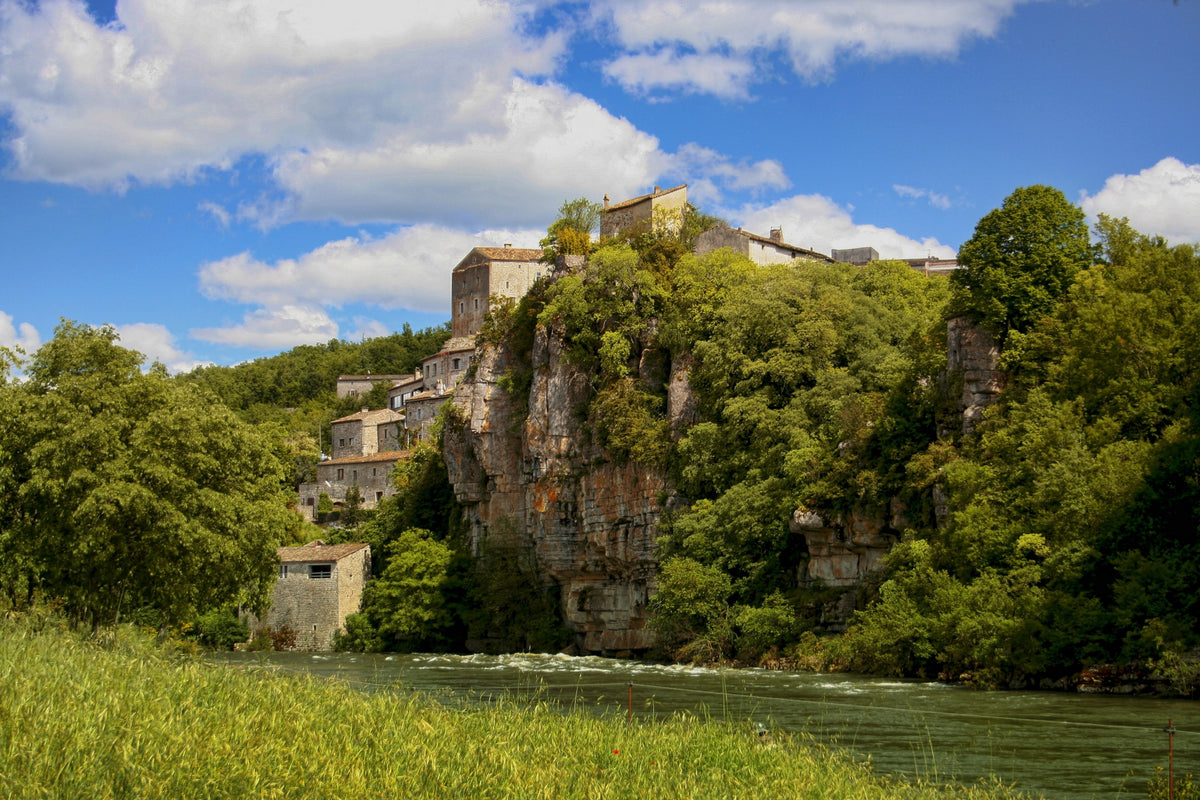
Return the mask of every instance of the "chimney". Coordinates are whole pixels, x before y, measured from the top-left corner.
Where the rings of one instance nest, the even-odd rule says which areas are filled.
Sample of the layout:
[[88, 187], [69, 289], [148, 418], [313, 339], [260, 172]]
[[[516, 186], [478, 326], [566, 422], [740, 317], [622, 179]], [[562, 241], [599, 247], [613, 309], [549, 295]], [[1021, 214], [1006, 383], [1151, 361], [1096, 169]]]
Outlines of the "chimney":
[[509, 243], [505, 243], [504, 246], [504, 248], [511, 248], [513, 244]]
[[657, 195], [661, 193], [661, 188], [659, 185], [655, 185], [653, 193]]
[[782, 227], [778, 228], [774, 228], [770, 229], [770, 239], [774, 242], [782, 244], [783, 240]]
[[362, 407], [361, 410], [362, 414], [363, 412], [364, 414], [369, 412], [369, 407]]
[[605, 194], [603, 200], [604, 198], [604, 209], [608, 209], [610, 204], [610, 200], [609, 195]]

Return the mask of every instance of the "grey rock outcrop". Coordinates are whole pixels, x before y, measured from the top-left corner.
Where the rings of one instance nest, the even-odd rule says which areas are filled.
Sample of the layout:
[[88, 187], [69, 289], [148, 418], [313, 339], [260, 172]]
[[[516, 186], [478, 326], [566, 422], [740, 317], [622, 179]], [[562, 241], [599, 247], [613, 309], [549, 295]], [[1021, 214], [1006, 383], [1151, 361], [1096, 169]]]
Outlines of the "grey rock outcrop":
[[447, 426], [444, 436], [444, 453], [451, 482], [466, 515], [471, 543], [477, 553], [486, 540], [531, 551], [541, 577], [559, 586], [565, 623], [576, 632], [578, 648], [595, 654], [643, 650], [653, 645], [653, 632], [646, 627], [648, 598], [654, 593], [656, 572], [655, 539], [664, 504], [672, 494], [663, 472], [634, 463], [617, 464], [589, 440], [579, 414], [589, 394], [591, 377], [566, 361], [561, 334], [539, 327], [532, 350], [533, 377], [527, 404], [518, 409], [499, 381], [509, 367], [510, 355], [503, 347], [487, 347], [478, 352], [475, 376], [457, 387], [453, 399], [459, 422]]

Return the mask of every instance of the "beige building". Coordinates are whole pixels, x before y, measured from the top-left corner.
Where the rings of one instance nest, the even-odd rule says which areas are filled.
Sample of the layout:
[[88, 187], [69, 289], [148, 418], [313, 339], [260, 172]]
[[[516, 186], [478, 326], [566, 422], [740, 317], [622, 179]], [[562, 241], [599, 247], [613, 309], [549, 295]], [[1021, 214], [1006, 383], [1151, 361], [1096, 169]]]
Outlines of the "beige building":
[[360, 610], [362, 592], [370, 573], [370, 546], [364, 542], [332, 545], [317, 540], [304, 546], [278, 548], [279, 574], [272, 595], [272, 603], [265, 622], [266, 626], [275, 630], [290, 628], [295, 634], [295, 650], [330, 651], [335, 632], [344, 629], [346, 617]]
[[369, 455], [382, 451], [401, 449], [396, 432], [403, 418], [402, 414], [390, 409], [371, 410], [364, 408], [359, 412], [331, 421], [331, 441], [330, 454], [333, 459], [354, 455]]
[[686, 183], [663, 191], [656, 185], [652, 193], [610, 205], [607, 194], [604, 199], [604, 208], [601, 215], [601, 239], [608, 239], [622, 234], [646, 232], [664, 226], [677, 228], [682, 222], [687, 202]]
[[367, 374], [365, 375], [342, 375], [338, 377], [336, 385], [336, 396], [340, 399], [351, 396], [357, 396], [370, 391], [377, 383], [384, 383], [393, 384], [407, 376], [401, 375], [377, 375]]
[[550, 271], [551, 266], [542, 262], [543, 250], [515, 248], [507, 244], [502, 247], [477, 247], [472, 249], [452, 271], [452, 340], [472, 337], [478, 332], [493, 296], [520, 298], [528, 292], [535, 280]]
[[396, 489], [390, 477], [395, 463], [408, 455], [407, 451], [393, 450], [367, 455], [357, 455], [325, 460], [317, 464], [317, 481], [300, 485], [299, 490], [300, 513], [308, 520], [316, 523], [319, 500], [321, 493], [327, 494], [337, 511], [344, 507], [347, 495], [352, 487], [357, 487], [361, 498], [360, 508], [367, 510], [374, 509], [383, 498], [396, 494]]
[[821, 253], [784, 242], [781, 228], [771, 229], [769, 237], [762, 237], [739, 228], [735, 229], [725, 226], [717, 226], [697, 236], [692, 250], [698, 256], [726, 247], [746, 256], [758, 264], [788, 263], [798, 258], [810, 259], [832, 263], [831, 257]]

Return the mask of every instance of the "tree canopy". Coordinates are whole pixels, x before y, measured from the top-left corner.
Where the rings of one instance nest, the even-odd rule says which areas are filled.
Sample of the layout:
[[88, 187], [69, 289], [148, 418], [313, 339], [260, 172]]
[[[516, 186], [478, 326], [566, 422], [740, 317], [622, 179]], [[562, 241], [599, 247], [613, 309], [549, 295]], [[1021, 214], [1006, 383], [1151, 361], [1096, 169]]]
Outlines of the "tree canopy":
[[979, 221], [973, 235], [959, 250], [958, 261], [962, 268], [953, 273], [954, 311], [969, 314], [1004, 339], [1010, 330], [1025, 331], [1054, 308], [1057, 301], [1067, 291], [1078, 272], [1090, 266], [1095, 256], [1082, 210], [1068, 201], [1061, 191], [1043, 184], [1017, 189], [1007, 197], [1001, 207], [990, 212]]
[[150, 610], [166, 625], [236, 601], [261, 608], [273, 584], [276, 547], [284, 542], [299, 518], [287, 508], [288, 467], [280, 431], [246, 424], [214, 398], [172, 378], [159, 367], [142, 373], [140, 355], [116, 345], [116, 330], [63, 322], [29, 363], [27, 383], [0, 385], [0, 403], [6, 411], [0, 433], [0, 547], [4, 563], [0, 578], [11, 601], [27, 602], [37, 594], [60, 600], [67, 612], [94, 625], [115, 621], [129, 610]]

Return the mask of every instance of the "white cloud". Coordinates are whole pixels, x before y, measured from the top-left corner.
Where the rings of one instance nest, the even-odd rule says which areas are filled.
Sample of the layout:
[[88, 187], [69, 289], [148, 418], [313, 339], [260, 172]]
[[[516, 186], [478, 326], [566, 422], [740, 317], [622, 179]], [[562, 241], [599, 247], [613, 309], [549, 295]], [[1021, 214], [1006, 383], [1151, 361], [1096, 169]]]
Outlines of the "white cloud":
[[368, 339], [383, 337], [391, 334], [392, 330], [385, 324], [376, 320], [357, 316], [354, 318], [355, 330], [347, 333], [345, 337], [351, 341], [362, 341]]
[[209, 201], [199, 203], [197, 209], [209, 215], [223, 228], [228, 228], [231, 222], [231, 214], [225, 208], [218, 204]]
[[781, 55], [790, 61], [794, 73], [811, 82], [831, 77], [839, 61], [850, 59], [884, 60], [900, 57], [951, 58], [971, 39], [994, 36], [1003, 22], [1023, 0], [804, 0], [746, 0], [736, 3], [720, 0], [686, 3], [681, 0], [601, 0], [592, 5], [592, 19], [600, 28], [613, 30], [618, 43], [627, 50], [607, 64], [606, 72], [628, 89], [642, 94], [658, 89], [711, 93], [726, 98], [743, 98], [758, 75], [749, 65], [770, 63], [772, 56]]
[[421, 140], [402, 130], [373, 148], [330, 147], [292, 152], [278, 158], [274, 172], [297, 217], [319, 219], [334, 217], [346, 222], [421, 219], [468, 226], [498, 219], [512, 225], [544, 223], [565, 197], [639, 194], [668, 163], [655, 138], [613, 116], [594, 102], [554, 84], [542, 85], [515, 78], [503, 96], [503, 105], [494, 118], [496, 129], [478, 132], [461, 139]]
[[1103, 188], [1092, 197], [1083, 191], [1080, 206], [1093, 219], [1102, 213], [1116, 218], [1127, 217], [1134, 228], [1147, 235], [1161, 235], [1173, 244], [1200, 242], [1200, 164], [1185, 164], [1176, 158], [1168, 157], [1134, 175], [1117, 174], [1108, 178]]
[[326, 244], [295, 259], [284, 259], [269, 265], [243, 253], [203, 265], [198, 272], [201, 291], [206, 297], [276, 308], [287, 306], [311, 307], [360, 303], [391, 309], [401, 308], [418, 311], [450, 312], [450, 271], [472, 247], [511, 244], [518, 247], [535, 247], [545, 230], [504, 231], [490, 230], [472, 234], [429, 225], [407, 227], [377, 239], [351, 237]]
[[277, 308], [255, 310], [245, 314], [241, 324], [220, 328], [203, 328], [190, 330], [190, 335], [194, 338], [208, 342], [261, 349], [284, 349], [303, 344], [320, 344], [338, 337], [338, 326], [322, 309], [312, 306], [287, 305]]
[[727, 100], [739, 100], [748, 98], [748, 86], [754, 75], [755, 68], [749, 59], [714, 53], [698, 54], [681, 54], [671, 49], [650, 53], [636, 53], [620, 56], [602, 66], [605, 76], [616, 81], [626, 90], [636, 94], [654, 96], [655, 92], [662, 90], [677, 90], [687, 94], [708, 93]]
[[15, 326], [13, 317], [0, 310], [0, 347], [13, 348], [19, 348], [28, 355], [32, 355], [41, 345], [41, 338], [35, 327], [26, 321]]
[[552, 71], [564, 42], [560, 34], [536, 38], [522, 34], [521, 7], [488, 0], [442, 0], [432, 6], [386, 0], [350, 0], [335, 4], [317, 0], [124, 0], [117, 6], [118, 24], [98, 26], [79, 0], [46, 0], [38, 4], [0, 0], [0, 107], [7, 107], [17, 135], [9, 144], [20, 177], [106, 187], [126, 181], [170, 182], [208, 167], [226, 168], [245, 153], [281, 154], [306, 149], [375, 147], [401, 132], [414, 141], [455, 141], [499, 129], [512, 75], [546, 76]]
[[149, 363], [156, 361], [165, 365], [171, 373], [185, 372], [205, 364], [212, 363], [198, 360], [192, 355], [179, 349], [174, 337], [166, 327], [158, 324], [142, 323], [116, 326], [121, 346], [141, 353]]
[[834, 249], [845, 249], [859, 247], [874, 247], [882, 258], [917, 258], [930, 256], [953, 259], [956, 251], [931, 237], [919, 240], [905, 236], [892, 229], [854, 222], [849, 211], [822, 195], [797, 195], [766, 206], [747, 206], [729, 215], [741, 220], [747, 229], [754, 232], [763, 232], [782, 226], [785, 242], [826, 253]]
[[893, 189], [900, 197], [910, 199], [926, 199], [930, 206], [944, 210], [949, 209], [952, 204], [948, 196], [925, 189], [908, 186], [907, 185], [895, 184]]

